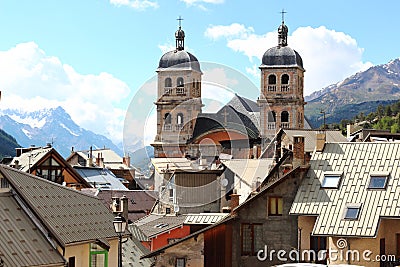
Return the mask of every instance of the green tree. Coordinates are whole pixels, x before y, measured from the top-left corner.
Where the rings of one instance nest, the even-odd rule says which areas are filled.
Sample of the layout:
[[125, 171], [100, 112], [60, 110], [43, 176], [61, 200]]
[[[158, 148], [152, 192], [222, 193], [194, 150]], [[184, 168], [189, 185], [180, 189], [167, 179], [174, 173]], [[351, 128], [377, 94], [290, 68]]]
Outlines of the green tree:
[[385, 116], [392, 116], [393, 113], [390, 105], [388, 105], [387, 107], [386, 105], [385, 112]]

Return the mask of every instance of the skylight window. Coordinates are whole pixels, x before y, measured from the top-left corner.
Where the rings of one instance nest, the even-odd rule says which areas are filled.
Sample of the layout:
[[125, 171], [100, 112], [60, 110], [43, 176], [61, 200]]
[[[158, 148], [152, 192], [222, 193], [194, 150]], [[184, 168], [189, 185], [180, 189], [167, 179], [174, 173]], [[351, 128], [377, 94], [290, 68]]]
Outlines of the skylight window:
[[386, 187], [388, 176], [382, 175], [377, 176], [373, 175], [371, 175], [370, 183], [369, 184], [369, 188], [372, 189], [385, 189]]
[[348, 205], [345, 210], [344, 219], [353, 220], [357, 220], [360, 214], [361, 206], [360, 204], [356, 205]]
[[325, 174], [324, 177], [324, 179], [321, 186], [323, 188], [338, 188], [340, 183], [341, 177], [341, 175], [339, 174]]

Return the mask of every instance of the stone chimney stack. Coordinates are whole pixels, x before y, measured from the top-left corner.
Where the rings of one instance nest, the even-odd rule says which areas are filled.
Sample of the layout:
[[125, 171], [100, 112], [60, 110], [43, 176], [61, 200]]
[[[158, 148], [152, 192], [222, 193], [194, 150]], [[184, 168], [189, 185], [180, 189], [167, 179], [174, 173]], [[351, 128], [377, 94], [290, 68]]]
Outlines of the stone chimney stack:
[[122, 215], [126, 220], [128, 223], [128, 210], [129, 212], [128, 205], [128, 199], [124, 194], [120, 199], [121, 206], [122, 210]]
[[239, 203], [239, 199], [240, 195], [236, 193], [236, 190], [234, 190], [234, 193], [230, 195], [231, 199], [230, 198], [230, 203], [231, 213], [233, 213], [233, 211], [237, 206], [238, 208], [240, 201]]
[[123, 164], [128, 167], [130, 168], [130, 158], [129, 154], [123, 157]]
[[319, 131], [318, 133], [317, 131], [316, 140], [316, 151], [318, 152], [322, 152], [324, 148], [326, 140], [326, 132], [324, 131]]
[[93, 153], [92, 149], [92, 145], [90, 148], [90, 149], [87, 162], [87, 167], [92, 167], [93, 165], [93, 156], [92, 151]]
[[293, 168], [295, 168], [298, 166], [304, 165], [305, 163], [305, 138], [302, 136], [294, 136], [293, 139]]

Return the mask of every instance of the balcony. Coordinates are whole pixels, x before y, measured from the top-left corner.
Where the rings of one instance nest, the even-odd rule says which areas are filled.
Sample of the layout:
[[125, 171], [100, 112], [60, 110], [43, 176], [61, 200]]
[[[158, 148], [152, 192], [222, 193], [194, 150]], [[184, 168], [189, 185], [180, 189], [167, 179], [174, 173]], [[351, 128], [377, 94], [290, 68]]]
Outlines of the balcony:
[[281, 128], [290, 128], [290, 123], [288, 122], [281, 122]]
[[281, 85], [281, 92], [289, 92], [290, 90], [290, 86], [288, 85]]
[[172, 131], [172, 125], [170, 124], [164, 124], [163, 129], [165, 131]]
[[276, 90], [276, 85], [268, 85], [267, 87], [267, 91], [270, 92], [275, 92]]
[[165, 87], [164, 90], [164, 95], [172, 95], [173, 91], [173, 88], [169, 87]]
[[274, 122], [270, 123], [272, 122], [268, 122], [267, 125], [267, 129], [270, 130], [275, 130], [276, 128], [276, 123]]
[[178, 96], [182, 96], [186, 95], [185, 90], [186, 89], [182, 87], [178, 87], [177, 89], [176, 87], [176, 93]]
[[177, 125], [176, 126], [176, 130], [179, 131], [183, 129], [184, 125], [183, 124], [179, 124]]

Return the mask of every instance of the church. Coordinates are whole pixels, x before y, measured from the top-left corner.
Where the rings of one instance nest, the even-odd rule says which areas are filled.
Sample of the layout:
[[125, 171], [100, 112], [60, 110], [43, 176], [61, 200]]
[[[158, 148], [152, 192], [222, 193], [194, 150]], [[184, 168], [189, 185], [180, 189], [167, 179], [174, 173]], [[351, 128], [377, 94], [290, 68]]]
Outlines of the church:
[[305, 128], [304, 107], [305, 103], [303, 95], [304, 89], [304, 68], [301, 56], [294, 50], [288, 46], [288, 29], [283, 20], [278, 29], [278, 45], [269, 49], [264, 53], [260, 67], [261, 75], [260, 95], [257, 100], [252, 100], [236, 94], [228, 103], [215, 113], [203, 113], [202, 92], [202, 71], [198, 59], [192, 54], [185, 50], [185, 33], [180, 25], [175, 34], [177, 48], [164, 54], [161, 58], [156, 72], [158, 77], [157, 98], [155, 102], [157, 114], [157, 133], [153, 144], [155, 157], [202, 159], [211, 160], [215, 159], [222, 153], [234, 158], [258, 158], [263, 150], [271, 141], [281, 128], [300, 129]]

